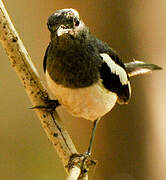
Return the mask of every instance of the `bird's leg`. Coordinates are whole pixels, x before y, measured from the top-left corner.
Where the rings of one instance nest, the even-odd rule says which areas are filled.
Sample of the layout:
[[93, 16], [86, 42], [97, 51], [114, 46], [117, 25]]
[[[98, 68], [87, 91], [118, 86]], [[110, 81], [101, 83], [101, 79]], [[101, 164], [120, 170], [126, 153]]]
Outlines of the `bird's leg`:
[[47, 98], [46, 103], [46, 105], [37, 105], [29, 108], [32, 109], [42, 109], [55, 110], [60, 104], [58, 100], [48, 100]]
[[98, 122], [100, 121], [100, 118], [99, 118], [95, 120], [93, 124], [93, 127], [91, 136], [89, 144], [88, 150], [86, 154], [89, 156], [91, 155], [92, 148], [94, 140], [96, 130]]
[[[98, 122], [99, 122], [100, 118], [99, 118], [97, 119], [93, 122], [93, 126], [90, 140], [88, 150], [85, 154], [72, 154], [72, 155], [69, 161], [68, 166], [69, 170], [74, 165], [77, 163], [81, 165], [80, 167], [81, 171], [81, 173], [79, 177], [79, 179], [87, 179], [83, 177], [86, 177], [88, 172], [92, 167], [94, 168], [97, 162], [91, 159], [90, 154], [91, 156], [92, 148], [93, 144], [96, 130]], [[92, 168], [91, 170], [93, 170]]]

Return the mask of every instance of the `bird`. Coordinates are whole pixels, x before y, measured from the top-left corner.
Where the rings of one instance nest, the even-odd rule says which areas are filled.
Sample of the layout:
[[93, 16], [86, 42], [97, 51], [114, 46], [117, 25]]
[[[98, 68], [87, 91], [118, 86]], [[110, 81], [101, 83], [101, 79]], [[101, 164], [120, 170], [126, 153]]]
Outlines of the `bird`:
[[87, 153], [89, 156], [91, 153], [97, 124], [104, 115], [112, 110], [116, 103], [121, 104], [128, 104], [131, 96], [131, 92], [130, 77], [131, 77], [150, 72], [154, 70], [159, 70], [162, 68], [154, 64], [150, 64], [139, 61], [133, 61], [128, 63], [124, 63], [119, 55], [107, 43], [100, 40], [93, 35], [81, 19], [77, 10], [71, 8], [65, 9], [57, 10], [48, 18], [47, 25], [50, 32], [50, 41], [45, 53], [43, 64], [47, 84], [55, 99], [53, 101], [55, 102], [56, 106], [61, 105], [71, 114], [76, 117], [80, 117], [92, 121], [93, 123], [92, 133]]

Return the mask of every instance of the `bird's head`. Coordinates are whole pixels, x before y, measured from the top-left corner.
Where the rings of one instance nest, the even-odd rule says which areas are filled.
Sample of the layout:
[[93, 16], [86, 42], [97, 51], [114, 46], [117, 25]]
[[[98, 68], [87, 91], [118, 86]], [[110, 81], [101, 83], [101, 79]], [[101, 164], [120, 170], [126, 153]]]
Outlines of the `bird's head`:
[[47, 23], [49, 31], [53, 34], [58, 37], [67, 36], [75, 36], [79, 35], [80, 32], [84, 31], [86, 28], [83, 22], [79, 19], [79, 15], [77, 11], [73, 9], [61, 9], [63, 10], [58, 10], [54, 13], [48, 18], [48, 22]]

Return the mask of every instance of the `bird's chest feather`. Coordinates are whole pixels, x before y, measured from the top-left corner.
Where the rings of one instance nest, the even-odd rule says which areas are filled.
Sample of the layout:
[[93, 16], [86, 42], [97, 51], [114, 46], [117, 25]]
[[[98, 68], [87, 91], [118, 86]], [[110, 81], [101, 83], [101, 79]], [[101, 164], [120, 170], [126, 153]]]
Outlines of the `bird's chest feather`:
[[91, 86], [86, 87], [82, 88], [68, 88], [58, 84], [50, 78], [50, 77], [47, 71], [46, 73], [46, 77], [48, 85], [48, 86], [53, 94], [66, 109], [68, 111], [73, 115], [77, 117], [82, 117], [86, 119], [94, 121], [96, 119], [100, 117], [101, 117], [112, 109], [115, 104], [117, 100], [117, 95], [105, 89], [102, 84], [101, 81], [99, 81]]
[[79, 41], [79, 44], [74, 41], [75, 43], [64, 44], [66, 45], [62, 47], [55, 46], [57, 47], [51, 46], [49, 49], [47, 59], [47, 70], [51, 78], [52, 79], [58, 84], [64, 85], [65, 87], [74, 88], [80, 88], [89, 86], [97, 81], [99, 77], [99, 73], [98, 69], [101, 65], [101, 59], [100, 55], [96, 51], [95, 47], [89, 44], [84, 42], [82, 45]]

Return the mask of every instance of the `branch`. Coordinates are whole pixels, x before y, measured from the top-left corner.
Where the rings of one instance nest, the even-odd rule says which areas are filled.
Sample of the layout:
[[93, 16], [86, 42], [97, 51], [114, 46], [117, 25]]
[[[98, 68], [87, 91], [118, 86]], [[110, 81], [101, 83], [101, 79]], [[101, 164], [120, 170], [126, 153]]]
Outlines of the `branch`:
[[[16, 72], [22, 83], [32, 103], [32, 106], [37, 106], [39, 105], [46, 106], [49, 99], [50, 99], [46, 89], [42, 83], [40, 79], [37, 71], [31, 60], [31, 59], [26, 50], [22, 42], [11, 21], [3, 4], [1, 0], [0, 1], [0, 41], [8, 56], [10, 62], [12, 66]], [[88, 180], [88, 171], [90, 167], [94, 167], [96, 165], [95, 161], [91, 160], [91, 158], [84, 155], [78, 153], [68, 133], [65, 129], [63, 123], [60, 119], [56, 111], [49, 111], [45, 109], [35, 109], [35, 111], [49, 140], [51, 141], [59, 156], [62, 161], [67, 173], [69, 173], [68, 180], [73, 180], [77, 179], [82, 180]]]
[[[46, 105], [46, 100], [48, 100], [49, 96], [43, 84], [42, 84], [36, 69], [33, 64], [30, 57], [27, 52], [7, 13], [3, 4], [0, 0], [0, 41], [7, 54], [12, 66], [15, 70], [23, 85], [32, 103], [32, 106], [41, 105]], [[77, 151], [69, 135], [65, 129], [63, 124], [61, 120], [60, 120], [56, 111], [52, 112], [49, 112], [44, 109], [37, 109], [35, 111], [39, 118], [41, 122], [42, 126], [46, 133], [49, 139], [52, 143], [63, 163], [65, 168], [67, 165], [71, 155], [77, 153]]]
[[69, 175], [66, 180], [77, 180], [81, 172], [80, 168], [76, 166], [73, 168], [72, 167], [69, 173]]

